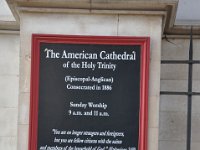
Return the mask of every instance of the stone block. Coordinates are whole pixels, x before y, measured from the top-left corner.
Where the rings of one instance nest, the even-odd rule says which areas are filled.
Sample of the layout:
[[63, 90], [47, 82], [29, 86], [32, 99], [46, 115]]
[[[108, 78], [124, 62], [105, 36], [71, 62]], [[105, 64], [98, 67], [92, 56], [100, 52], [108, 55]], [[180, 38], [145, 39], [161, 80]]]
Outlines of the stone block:
[[23, 53], [21, 57], [20, 55], [20, 61], [21, 63], [20, 66], [21, 64], [20, 69], [20, 74], [23, 75], [30, 75], [31, 69], [31, 50], [27, 51], [24, 51], [24, 55]]
[[7, 122], [11, 124], [16, 124], [17, 126], [17, 117], [18, 109], [16, 108], [0, 108], [0, 122]]
[[158, 148], [158, 128], [149, 128], [148, 131], [148, 150], [157, 150]]
[[176, 141], [159, 141], [159, 150], [182, 150], [186, 149], [186, 141], [182, 142]]
[[161, 95], [160, 98], [160, 111], [173, 112], [187, 112], [187, 96], [177, 95]]
[[156, 61], [152, 60], [150, 61], [149, 76], [149, 96], [159, 96], [160, 94], [160, 61]]
[[21, 63], [20, 68], [20, 77], [19, 81], [20, 85], [19, 84], [20, 92], [30, 92], [30, 85], [31, 77], [30, 79], [31, 75], [31, 59], [30, 57], [32, 56], [28, 55], [27, 56], [25, 55], [21, 57], [20, 60]]
[[193, 66], [193, 80], [200, 80], [200, 64], [196, 64], [194, 65]]
[[188, 59], [189, 41], [188, 39], [170, 39], [172, 38], [168, 39], [170, 41], [168, 41], [164, 39], [162, 41], [162, 46], [161, 59], [164, 60], [186, 60]]
[[25, 125], [29, 124], [29, 118], [30, 102], [30, 93], [21, 93], [19, 97], [19, 110], [18, 115], [19, 113], [18, 118], [18, 123], [21, 124], [27, 124]]
[[167, 91], [182, 92], [187, 92], [188, 90], [188, 81], [186, 80], [161, 80], [161, 91]]
[[161, 67], [161, 80], [187, 80], [188, 78], [188, 65], [186, 64], [162, 64]]
[[200, 146], [200, 142], [192, 142], [191, 145], [191, 150], [199, 150]]
[[[160, 26], [162, 23], [161, 17], [157, 16], [157, 17], [155, 16], [151, 17], [153, 16], [131, 15], [119, 15], [119, 29], [118, 33], [119, 35], [136, 36], [140, 35], [141, 36], [148, 36], [152, 34], [159, 35], [161, 31], [161, 26]], [[154, 33], [152, 32], [153, 30], [154, 28]], [[148, 23], [148, 27], [147, 25]], [[158, 39], [157, 37], [156, 39]], [[158, 30], [155, 30], [156, 29]]]
[[20, 76], [20, 79], [19, 84], [20, 82], [19, 88], [21, 93], [26, 93], [30, 92], [30, 79], [31, 81], [30, 76], [26, 75], [26, 76], [21, 75], [23, 76]]
[[150, 20], [147, 17], [143, 16], [134, 16], [130, 15], [132, 16], [126, 15], [119, 15], [119, 28], [118, 33], [119, 35], [134, 36], [139, 36], [137, 35], [145, 36], [149, 36], [150, 34], [149, 27], [146, 26], [146, 23], [150, 24]]
[[187, 114], [183, 112], [160, 112], [160, 122], [159, 135], [159, 139], [162, 140], [178, 141], [181, 142], [186, 140], [186, 132]]
[[[22, 14], [21, 29], [23, 32], [27, 32], [27, 34], [36, 33], [60, 34], [77, 35], [117, 35], [117, 23], [118, 19], [117, 15], [103, 15], [83, 14], [53, 14], [41, 13], [43, 14], [37, 13], [39, 14]], [[39, 24], [35, 22], [40, 22]]]
[[0, 108], [0, 127], [1, 131], [0, 133], [0, 137], [16, 137], [17, 135], [17, 115], [18, 113], [17, 108]]
[[156, 96], [151, 96], [153, 97], [149, 97], [149, 103], [148, 114], [149, 114], [148, 118], [149, 116], [148, 121], [148, 126], [152, 128], [158, 128], [159, 120], [159, 104], [158, 97]]
[[0, 46], [1, 44], [0, 54], [1, 58], [0, 59], [0, 66], [1, 70], [0, 71], [0, 75], [19, 75], [19, 47], [20, 49], [19, 35], [10, 35], [0, 34]]
[[[164, 39], [162, 41], [162, 60], [188, 60], [189, 56], [189, 51], [190, 39], [181, 39], [169, 38], [168, 41]], [[199, 49], [200, 45], [199, 41], [200, 41], [199, 39], [193, 39], [193, 53], [194, 51], [193, 58], [195, 60], [200, 60], [200, 53]]]
[[15, 121], [9, 122], [0, 122], [0, 129], [1, 127], [0, 137], [1, 137], [16, 136], [17, 134], [17, 121], [13, 120]]
[[16, 149], [17, 145], [17, 138], [15, 137], [0, 137], [0, 149], [3, 150], [18, 150]]
[[193, 92], [200, 92], [200, 80], [193, 80], [193, 90], [192, 88]]
[[20, 62], [20, 86], [19, 84], [20, 88], [20, 92], [30, 92], [30, 82], [31, 66], [31, 44], [32, 46], [31, 41], [32, 36], [23, 36], [24, 33], [22, 31], [21, 36], [25, 38], [21, 38], [21, 45]]
[[28, 59], [31, 55], [31, 51], [32, 39], [32, 35], [26, 33], [29, 33], [29, 31], [25, 32], [21, 31], [20, 36], [20, 37], [24, 37], [20, 39], [20, 44], [21, 42], [20, 49], [21, 49], [20, 56], [20, 62], [21, 64], [21, 60], [25, 58], [25, 60], [30, 60]]
[[27, 125], [18, 125], [18, 135], [17, 146], [17, 150], [28, 150], [28, 143], [29, 135], [28, 137], [29, 133], [29, 126]]
[[200, 48], [199, 50], [200, 46], [200, 40], [199, 39], [195, 39], [194, 41], [193, 39], [193, 59], [196, 60], [200, 60]]
[[199, 110], [200, 106], [200, 96], [193, 96], [192, 99], [192, 112], [195, 113], [200, 113], [200, 108]]
[[191, 132], [193, 132], [191, 134], [192, 142], [199, 142], [200, 144], [200, 134], [199, 130], [200, 132], [199, 126], [200, 128], [200, 113], [192, 113], [192, 128]]
[[15, 107], [15, 109], [18, 105], [18, 98], [19, 82], [18, 84], [19, 77], [17, 76], [0, 76], [0, 92], [1, 90], [0, 99], [0, 107]]

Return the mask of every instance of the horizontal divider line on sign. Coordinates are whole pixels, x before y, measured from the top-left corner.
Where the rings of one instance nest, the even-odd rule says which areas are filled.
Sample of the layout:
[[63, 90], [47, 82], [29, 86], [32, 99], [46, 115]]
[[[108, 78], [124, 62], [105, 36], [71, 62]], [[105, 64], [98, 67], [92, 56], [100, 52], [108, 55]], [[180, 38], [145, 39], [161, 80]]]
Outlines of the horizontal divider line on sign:
[[200, 92], [182, 92], [168, 91], [161, 91], [160, 94], [163, 95], [194, 95], [192, 96], [196, 95], [199, 95], [200, 97]]
[[200, 60], [191, 60], [193, 61], [187, 60], [163, 60], [162, 59], [161, 64], [200, 64]]

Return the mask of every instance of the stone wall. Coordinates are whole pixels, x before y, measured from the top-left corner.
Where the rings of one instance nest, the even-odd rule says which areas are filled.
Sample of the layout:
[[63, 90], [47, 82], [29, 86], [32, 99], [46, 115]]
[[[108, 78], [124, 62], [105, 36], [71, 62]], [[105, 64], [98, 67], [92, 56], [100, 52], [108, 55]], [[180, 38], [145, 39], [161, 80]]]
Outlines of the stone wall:
[[17, 127], [18, 107], [18, 103], [19, 83], [19, 46], [20, 48], [19, 41], [19, 35], [7, 34], [1, 34], [0, 32], [0, 149], [3, 150], [16, 150], [17, 144]]
[[[187, 117], [187, 96], [181, 96], [161, 95], [160, 106], [160, 119], [159, 150], [181, 150], [186, 149]], [[188, 88], [188, 64], [161, 64], [161, 91], [170, 91], [187, 92]], [[190, 43], [189, 39], [169, 39], [170, 43], [166, 40], [162, 40], [162, 60], [188, 60], [189, 50], [189, 43]], [[200, 134], [199, 130], [200, 124], [200, 109], [199, 111], [200, 103], [200, 96], [193, 96], [192, 115], [192, 139], [191, 150], [198, 150], [200, 146]], [[193, 92], [200, 92], [200, 65], [196, 64], [193, 68]], [[193, 47], [194, 53], [194, 60], [200, 60], [200, 48], [199, 39], [195, 39], [193, 43], [194, 49]]]
[[100, 14], [71, 14], [65, 13], [61, 14], [55, 13], [29, 13], [25, 12], [20, 14], [21, 19], [20, 20], [21, 56], [20, 59], [20, 89], [19, 112], [19, 122], [18, 126], [19, 130], [18, 139], [18, 150], [27, 150], [28, 144], [29, 111], [30, 78], [30, 74], [31, 40], [31, 35], [34, 33], [76, 35], [94, 35], [125, 36], [150, 36], [151, 40], [151, 50], [150, 73], [150, 79], [149, 102], [149, 123], [148, 144], [149, 150], [158, 150], [158, 137], [159, 103], [160, 81], [160, 61], [161, 43], [162, 21], [162, 17], [160, 16], [127, 15], [121, 15], [115, 14], [111, 15], [107, 14], [106, 15]]
[[[158, 59], [159, 62], [159, 52], [152, 51], [159, 48], [159, 44], [157, 45], [155, 36], [161, 34], [159, 33], [154, 35], [153, 28], [150, 27], [149, 30], [139, 30], [138, 24], [146, 26], [142, 16], [138, 17], [134, 16], [122, 16], [119, 21], [123, 21], [122, 25], [118, 23], [118, 16], [112, 15], [107, 16], [101, 15], [98, 16], [98, 20], [103, 20], [108, 27], [103, 26], [93, 19], [93, 16], [87, 15], [76, 16], [68, 15], [68, 21], [74, 25], [71, 25], [66, 22], [63, 26], [63, 30], [56, 29], [52, 31], [49, 29], [45, 29], [45, 25], [49, 22], [46, 20], [41, 23], [44, 25], [31, 29], [32, 22], [44, 19], [45, 15], [41, 17], [39, 14], [30, 20], [27, 18], [31, 14], [25, 14], [24, 18], [25, 20], [21, 25], [25, 31], [21, 31], [22, 38], [20, 43], [26, 43], [21, 46], [22, 48], [20, 56], [19, 53], [20, 46], [19, 41], [19, 35], [11, 34], [0, 34], [0, 43], [1, 47], [0, 52], [0, 113], [0, 149], [11, 150], [17, 150], [17, 128], [19, 128], [18, 137], [18, 150], [27, 150], [28, 137], [29, 111], [29, 95], [30, 67], [31, 33], [37, 33], [70, 34], [76, 34], [119, 35], [124, 35], [133, 36], [139, 34], [136, 32], [139, 32], [146, 36], [150, 35], [152, 37], [151, 41], [152, 45], [151, 50], [151, 58]], [[187, 107], [187, 96], [179, 96], [161, 95], [160, 104], [160, 116], [150, 116], [150, 126], [152, 126], [149, 132], [158, 133], [157, 126], [158, 128], [158, 117], [159, 117], [159, 150], [182, 150], [186, 148]], [[184, 64], [161, 64], [161, 91], [187, 91], [188, 65]], [[162, 39], [162, 51], [161, 56], [162, 60], [188, 60], [189, 39], [173, 38], [168, 40], [171, 42]], [[194, 96], [192, 103], [192, 150], [198, 150], [200, 146], [200, 134], [199, 130], [200, 124], [200, 96]], [[193, 92], [200, 92], [200, 65], [194, 65], [193, 70]], [[200, 43], [199, 39], [194, 39], [194, 60], [200, 60]], [[158, 110], [158, 102], [154, 101], [156, 96], [150, 96], [150, 112]], [[153, 62], [152, 60], [151, 63], [151, 80], [158, 78], [157, 73], [153, 76], [152, 73], [159, 71], [152, 66]], [[151, 143], [156, 143], [156, 137], [149, 137], [150, 143], [151, 149], [154, 149], [156, 144], [152, 144]], [[153, 26], [152, 18], [156, 23], [159, 22], [159, 18], [146, 17], [148, 23], [149, 20]], [[137, 19], [138, 23], [130, 21], [132, 17]], [[87, 20], [91, 24], [98, 27], [89, 26], [84, 20]], [[20, 89], [19, 86], [19, 64], [20, 66]], [[154, 87], [154, 90], [159, 91], [160, 87]], [[57, 22], [49, 27], [58, 26]], [[150, 88], [152, 88], [154, 83], [150, 83]], [[72, 26], [77, 26], [75, 31]], [[149, 93], [155, 92], [153, 89]], [[19, 90], [20, 92], [20, 96], [18, 100]], [[63, 19], [60, 15], [61, 21]], [[151, 134], [152, 136], [157, 134]], [[19, 59], [21, 60], [20, 64]]]

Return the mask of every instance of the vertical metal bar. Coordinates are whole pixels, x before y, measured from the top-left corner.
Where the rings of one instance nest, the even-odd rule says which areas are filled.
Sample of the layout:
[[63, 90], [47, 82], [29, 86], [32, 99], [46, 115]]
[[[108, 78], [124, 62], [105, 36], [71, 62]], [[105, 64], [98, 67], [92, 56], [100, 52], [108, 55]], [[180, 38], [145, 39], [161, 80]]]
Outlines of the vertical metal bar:
[[[188, 94], [188, 100], [187, 115], [187, 150], [190, 150], [191, 148], [191, 129], [192, 113], [192, 94]], [[188, 93], [192, 93], [192, 80], [193, 64], [192, 62], [193, 58], [193, 43], [192, 28], [191, 26], [190, 40], [189, 55], [189, 61], [192, 63], [189, 63], [188, 78]]]

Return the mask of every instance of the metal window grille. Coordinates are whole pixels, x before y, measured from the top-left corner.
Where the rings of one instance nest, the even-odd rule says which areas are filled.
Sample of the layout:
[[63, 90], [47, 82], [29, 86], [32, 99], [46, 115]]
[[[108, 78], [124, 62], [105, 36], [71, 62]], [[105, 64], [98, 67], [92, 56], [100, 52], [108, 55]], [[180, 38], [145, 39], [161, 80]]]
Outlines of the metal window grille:
[[161, 91], [160, 94], [163, 95], [187, 95], [187, 137], [186, 146], [186, 150], [190, 150], [191, 148], [191, 131], [192, 113], [192, 97], [195, 95], [199, 95], [200, 97], [200, 92], [193, 92], [192, 89], [193, 79], [192, 81], [193, 73], [193, 64], [200, 64], [200, 60], [193, 60], [193, 37], [192, 28], [191, 26], [190, 38], [189, 55], [188, 60], [163, 60], [162, 59], [161, 64], [188, 64], [188, 90], [187, 92], [183, 92], [165, 91]]

